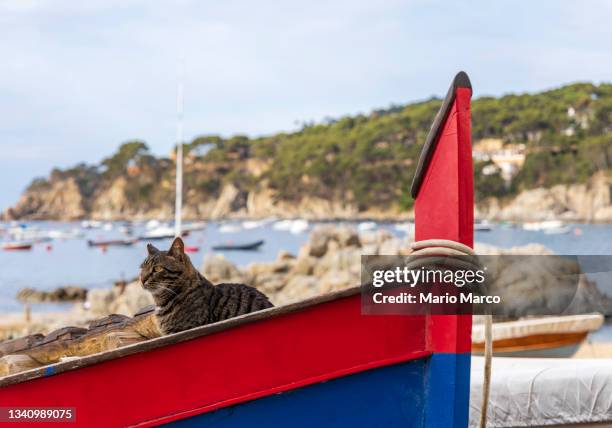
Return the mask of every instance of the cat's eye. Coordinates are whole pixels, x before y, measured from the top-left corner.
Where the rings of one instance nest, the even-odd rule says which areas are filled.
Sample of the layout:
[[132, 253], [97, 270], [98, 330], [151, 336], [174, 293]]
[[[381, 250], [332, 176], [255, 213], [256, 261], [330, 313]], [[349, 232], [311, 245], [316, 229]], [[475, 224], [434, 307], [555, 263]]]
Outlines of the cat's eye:
[[159, 266], [155, 266], [153, 270], [155, 271], [153, 272], [160, 272], [164, 270], [163, 267]]

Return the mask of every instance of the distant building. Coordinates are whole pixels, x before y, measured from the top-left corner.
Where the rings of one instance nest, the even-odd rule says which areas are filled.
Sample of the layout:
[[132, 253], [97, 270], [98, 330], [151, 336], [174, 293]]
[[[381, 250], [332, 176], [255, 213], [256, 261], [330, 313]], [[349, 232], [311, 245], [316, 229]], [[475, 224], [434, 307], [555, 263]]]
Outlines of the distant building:
[[510, 181], [523, 165], [525, 160], [525, 144], [504, 144], [503, 139], [488, 138], [477, 141], [474, 145], [473, 150], [473, 159], [486, 162], [490, 161], [494, 165], [487, 165], [482, 172], [485, 175], [491, 175], [499, 172], [505, 181]]

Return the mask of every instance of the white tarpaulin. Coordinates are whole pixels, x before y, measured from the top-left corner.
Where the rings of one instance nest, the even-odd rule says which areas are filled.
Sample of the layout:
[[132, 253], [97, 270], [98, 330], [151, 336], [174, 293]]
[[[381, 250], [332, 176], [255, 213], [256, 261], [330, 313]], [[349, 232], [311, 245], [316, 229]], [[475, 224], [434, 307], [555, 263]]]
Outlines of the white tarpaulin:
[[[555, 359], [509, 358], [494, 357], [492, 363], [492, 372], [487, 427], [521, 427], [571, 424], [608, 421], [612, 424], [612, 359]], [[484, 357], [472, 357], [470, 400], [470, 427], [478, 427], [481, 407]]]

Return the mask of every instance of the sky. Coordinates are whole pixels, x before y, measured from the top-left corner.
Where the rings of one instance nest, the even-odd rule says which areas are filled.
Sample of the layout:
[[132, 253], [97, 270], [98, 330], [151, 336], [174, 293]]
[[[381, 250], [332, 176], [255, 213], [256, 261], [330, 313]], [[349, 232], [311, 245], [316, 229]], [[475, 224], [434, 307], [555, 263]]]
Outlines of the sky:
[[77, 2], [70, 0], [0, 0], [0, 210], [12, 205], [33, 178], [47, 175], [53, 167], [67, 167], [81, 162], [96, 163], [130, 139], [144, 139], [155, 154], [168, 154], [176, 138], [176, 98], [179, 57], [184, 57], [185, 115], [185, 140], [204, 134], [246, 134], [254, 136], [296, 129], [302, 122], [359, 113], [445, 94], [453, 75], [460, 70], [468, 71], [476, 96], [539, 91], [577, 81], [612, 82], [612, 57], [609, 44], [612, 39], [612, 1], [453, 1], [397, 0], [225, 1], [92, 0]]

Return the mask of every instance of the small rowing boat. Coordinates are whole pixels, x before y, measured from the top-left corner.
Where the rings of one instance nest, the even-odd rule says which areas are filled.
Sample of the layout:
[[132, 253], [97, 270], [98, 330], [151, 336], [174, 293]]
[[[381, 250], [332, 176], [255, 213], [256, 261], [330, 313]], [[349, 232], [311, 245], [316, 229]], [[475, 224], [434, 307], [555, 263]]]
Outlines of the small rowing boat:
[[[143, 235], [139, 237], [139, 240], [157, 240], [172, 239], [176, 236], [174, 228], [167, 226], [161, 226], [159, 227], [144, 233]], [[185, 237], [189, 235], [189, 230], [182, 230], [181, 236]]]
[[[591, 314], [523, 319], [516, 321], [493, 323], [493, 352], [494, 356], [511, 357], [531, 357], [548, 358], [571, 357], [586, 338], [589, 332], [596, 331], [602, 326], [604, 319], [602, 314]], [[474, 316], [475, 322], [472, 329], [472, 352], [481, 355], [484, 351], [484, 324], [478, 322], [478, 318]]]
[[213, 246], [213, 250], [232, 250], [247, 251], [251, 251], [256, 250], [264, 244], [264, 240], [259, 240], [254, 242], [242, 244], [222, 244]]
[[133, 245], [136, 241], [135, 239], [118, 239], [114, 240], [97, 241], [89, 240], [87, 242], [89, 247], [98, 247], [121, 246], [129, 246]]
[[10, 251], [31, 250], [33, 244], [34, 243], [30, 242], [14, 241], [16, 242], [6, 242], [2, 244], [2, 249], [5, 250]]

